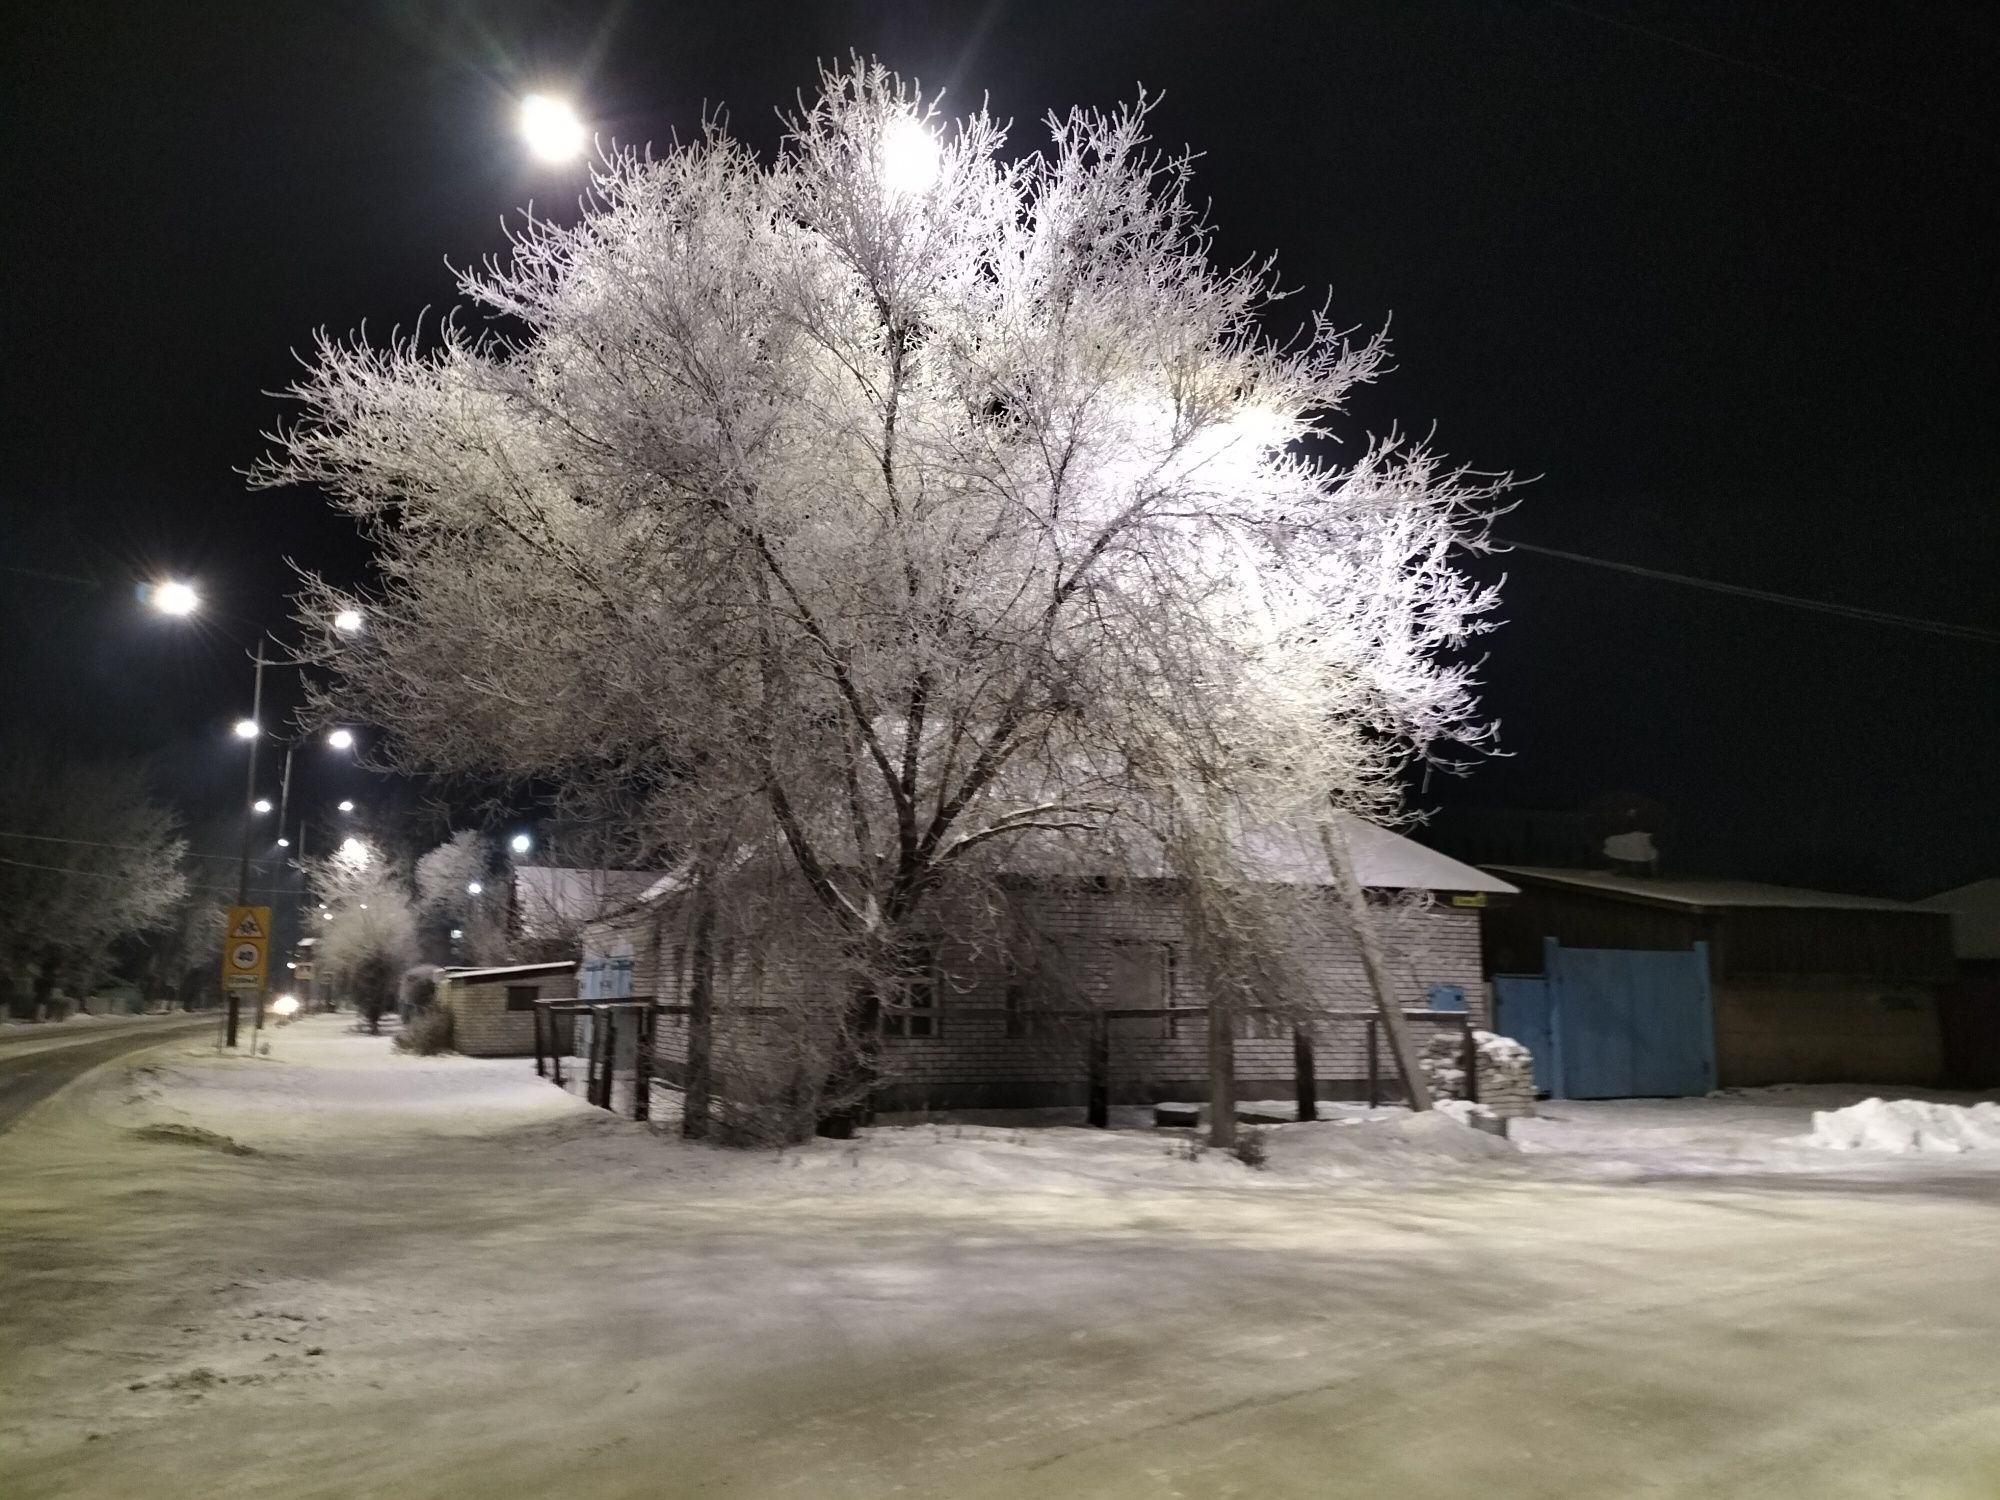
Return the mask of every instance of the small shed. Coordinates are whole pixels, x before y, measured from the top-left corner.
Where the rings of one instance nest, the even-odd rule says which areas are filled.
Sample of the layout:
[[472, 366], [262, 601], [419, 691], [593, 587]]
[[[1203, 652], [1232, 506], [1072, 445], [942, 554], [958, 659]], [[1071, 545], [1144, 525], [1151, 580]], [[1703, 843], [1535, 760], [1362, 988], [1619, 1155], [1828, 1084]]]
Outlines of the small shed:
[[[1595, 870], [1496, 865], [1522, 895], [1490, 913], [1484, 931], [1488, 974], [1546, 976], [1553, 960], [1593, 974], [1592, 1017], [1643, 1042], [1647, 1017], [1661, 1005], [1658, 974], [1628, 956], [1701, 954], [1700, 968], [1674, 996], [1700, 1008], [1699, 1026], [1709, 1031], [1710, 1074], [1722, 1087], [1814, 1082], [1935, 1084], [1946, 1072], [1937, 992], [1954, 977], [1949, 920], [1944, 913], [1897, 901], [1731, 880], [1668, 878]], [[1643, 970], [1652, 992], [1624, 994], [1621, 976]]]
[[459, 1052], [472, 1056], [529, 1056], [535, 1052], [535, 1010], [538, 1000], [574, 999], [576, 965], [573, 960], [491, 967], [442, 970], [437, 979], [437, 1003], [452, 1011], [454, 1044]]

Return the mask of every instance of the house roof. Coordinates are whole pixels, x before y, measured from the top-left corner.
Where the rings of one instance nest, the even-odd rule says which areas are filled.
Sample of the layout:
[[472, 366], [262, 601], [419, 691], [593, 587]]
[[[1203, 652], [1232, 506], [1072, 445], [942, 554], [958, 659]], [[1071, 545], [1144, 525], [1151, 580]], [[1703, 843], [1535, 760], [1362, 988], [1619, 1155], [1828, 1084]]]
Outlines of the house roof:
[[467, 968], [449, 968], [440, 972], [438, 977], [441, 982], [482, 981], [506, 977], [526, 977], [530, 975], [549, 975], [572, 972], [577, 966], [573, 960], [515, 965]]
[[1954, 955], [1963, 960], [2000, 960], [2000, 878], [1988, 878], [1949, 890], [1916, 903], [1926, 909], [1947, 913], [1952, 921]]
[[1699, 910], [1788, 908], [1786, 909], [1916, 912], [1924, 908], [1892, 900], [1734, 880], [1642, 876], [1609, 871], [1506, 865], [1488, 867], [1531, 884], [1559, 886], [1642, 903]]
[[636, 898], [657, 878], [649, 871], [586, 869], [521, 865], [514, 868], [514, 901], [522, 935], [530, 939], [562, 936]]
[[[1341, 815], [1359, 880], [1367, 889], [1514, 894], [1518, 888], [1499, 876], [1446, 856], [1405, 836], [1350, 815]], [[1012, 838], [1002, 867], [1005, 873], [1055, 878], [1115, 874], [1142, 879], [1163, 879], [1170, 873], [1158, 844], [1127, 837], [1117, 849], [1102, 837], [1088, 842], [1052, 833], [1025, 832]], [[1251, 878], [1276, 884], [1330, 885], [1330, 871], [1315, 831], [1264, 827], [1243, 832], [1237, 840], [1237, 852]], [[649, 905], [687, 887], [684, 867], [646, 878], [649, 883], [627, 900], [625, 909]], [[617, 906], [609, 905], [599, 915], [610, 918], [622, 914]]]
[[[1514, 893], [1518, 888], [1498, 876], [1448, 857], [1403, 835], [1345, 813], [1340, 818], [1360, 883], [1368, 889]], [[1162, 879], [1170, 874], [1162, 848], [1151, 840], [1131, 835], [1114, 849], [1106, 839], [1078, 840], [1055, 834], [1023, 834], [1010, 845], [1004, 868], [1013, 873], [1056, 876], [1119, 874], [1145, 879]], [[1316, 828], [1265, 825], [1243, 829], [1235, 838], [1235, 852], [1250, 878], [1275, 884], [1330, 885], [1332, 876]]]

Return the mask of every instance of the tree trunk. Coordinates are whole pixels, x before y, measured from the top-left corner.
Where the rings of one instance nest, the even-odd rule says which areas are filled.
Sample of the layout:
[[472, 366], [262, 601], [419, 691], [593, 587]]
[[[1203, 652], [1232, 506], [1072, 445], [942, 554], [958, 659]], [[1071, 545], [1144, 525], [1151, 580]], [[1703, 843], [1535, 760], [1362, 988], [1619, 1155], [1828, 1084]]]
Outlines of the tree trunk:
[[1209, 1146], [1220, 1149], [1233, 1149], [1237, 1143], [1237, 1135], [1233, 1015], [1228, 1005], [1212, 1000], [1207, 1013], [1207, 1060], [1209, 1072]]
[[29, 1018], [34, 1021], [41, 1021], [47, 1018], [47, 1011], [53, 995], [60, 958], [59, 952], [52, 944], [44, 948], [41, 962], [37, 968], [32, 992]]
[[710, 1134], [712, 1106], [713, 1026], [713, 910], [706, 884], [697, 887], [697, 905], [692, 936], [686, 1057], [683, 1081], [683, 1137], [705, 1140]]
[[873, 1121], [872, 1092], [879, 1070], [880, 999], [873, 980], [858, 982], [848, 1004], [846, 1017], [836, 1034], [816, 1134], [833, 1139], [851, 1139], [857, 1130]]
[[1327, 819], [1320, 826], [1322, 844], [1334, 878], [1336, 892], [1356, 942], [1379, 1015], [1388, 1035], [1409, 1108], [1419, 1111], [1431, 1109], [1432, 1100], [1375, 931], [1365, 894], [1354, 868], [1345, 834], [1338, 824]]

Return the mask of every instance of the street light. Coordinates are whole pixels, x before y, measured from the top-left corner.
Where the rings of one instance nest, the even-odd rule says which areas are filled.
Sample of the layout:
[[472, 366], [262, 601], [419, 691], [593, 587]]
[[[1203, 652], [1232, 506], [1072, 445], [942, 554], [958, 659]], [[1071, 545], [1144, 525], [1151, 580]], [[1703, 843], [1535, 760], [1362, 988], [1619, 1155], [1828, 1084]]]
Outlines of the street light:
[[525, 832], [515, 835], [510, 841], [510, 848], [516, 854], [526, 854], [532, 847], [532, 839]]
[[199, 594], [187, 583], [175, 580], [166, 580], [149, 586], [145, 592], [146, 601], [155, 609], [170, 616], [183, 617], [193, 614], [200, 608]]
[[268, 798], [259, 798], [253, 804], [253, 810], [259, 814], [267, 814], [272, 811], [273, 805]]
[[582, 154], [588, 140], [588, 132], [572, 106], [565, 101], [541, 94], [529, 94], [521, 100], [518, 122], [521, 135], [531, 155], [542, 162], [556, 164], [573, 160]]
[[363, 617], [360, 611], [348, 607], [336, 613], [333, 621], [334, 629], [343, 634], [353, 634], [359, 632], [363, 625]]
[[355, 805], [353, 801], [344, 799], [338, 805], [338, 811], [345, 813], [352, 813], [355, 809]]
[[942, 166], [942, 147], [933, 131], [920, 121], [908, 115], [898, 115], [884, 130], [881, 149], [882, 183], [893, 197], [927, 192], [937, 182]]
[[261, 733], [261, 726], [254, 718], [243, 718], [235, 722], [232, 733], [238, 738], [248, 741], [255, 741]]
[[276, 839], [275, 843], [278, 848], [290, 848], [290, 843], [289, 839], [281, 836]]
[[351, 731], [345, 728], [337, 728], [328, 733], [327, 742], [330, 747], [339, 750], [346, 750], [352, 748], [354, 741], [354, 737]]
[[468, 883], [466, 889], [468, 894], [476, 896], [483, 892], [483, 884], [476, 880]]

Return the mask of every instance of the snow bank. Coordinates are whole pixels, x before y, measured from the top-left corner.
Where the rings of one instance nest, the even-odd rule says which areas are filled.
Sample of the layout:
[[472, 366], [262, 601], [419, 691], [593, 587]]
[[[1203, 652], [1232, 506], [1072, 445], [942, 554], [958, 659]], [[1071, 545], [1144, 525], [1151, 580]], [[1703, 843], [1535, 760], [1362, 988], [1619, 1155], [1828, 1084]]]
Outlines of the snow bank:
[[1811, 1130], [1802, 1143], [1827, 1150], [1864, 1150], [1900, 1153], [1946, 1154], [1980, 1150], [2000, 1150], [2000, 1103], [1982, 1102], [1967, 1106], [1912, 1099], [1870, 1098], [1846, 1108], [1813, 1112]]
[[[1261, 1129], [1267, 1169], [1251, 1169], [1229, 1152], [1207, 1149], [1186, 1135], [1062, 1126], [1021, 1129], [949, 1124], [875, 1127], [850, 1144], [816, 1140], [784, 1152], [778, 1161], [795, 1186], [805, 1180], [827, 1188], [962, 1190], [1094, 1194], [1116, 1187], [1204, 1187], [1299, 1186], [1307, 1182], [1381, 1180], [1464, 1170], [1518, 1155], [1510, 1144], [1439, 1112], [1414, 1116], [1399, 1110], [1393, 1118], [1295, 1123]], [[741, 1163], [746, 1177], [760, 1172], [759, 1157]]]

